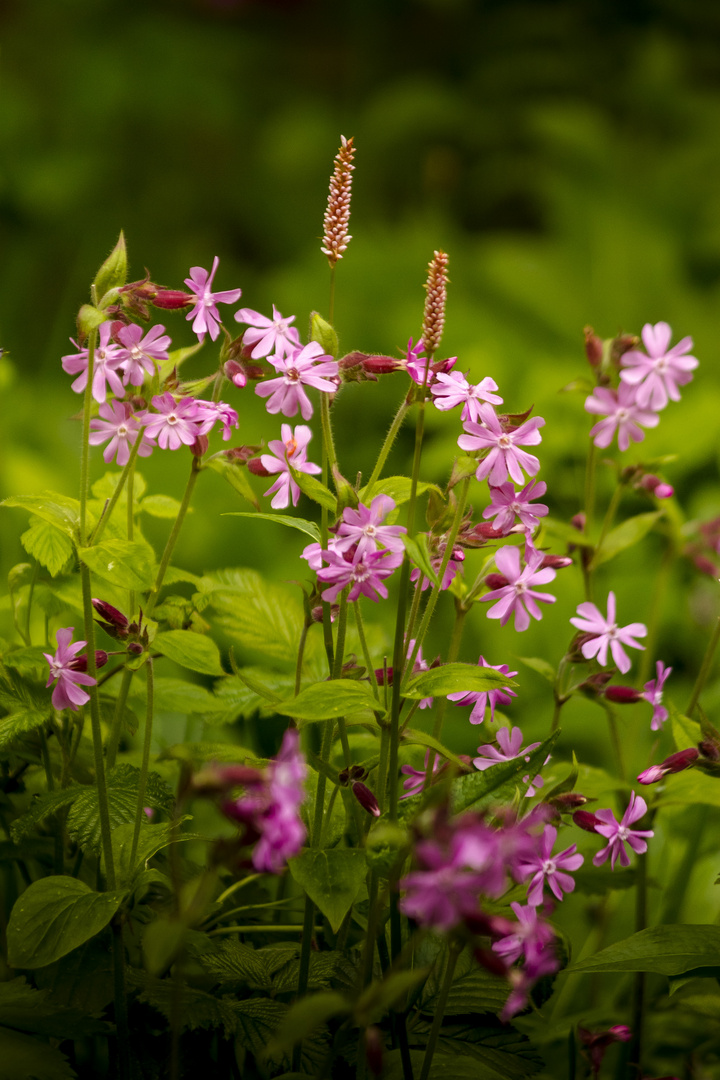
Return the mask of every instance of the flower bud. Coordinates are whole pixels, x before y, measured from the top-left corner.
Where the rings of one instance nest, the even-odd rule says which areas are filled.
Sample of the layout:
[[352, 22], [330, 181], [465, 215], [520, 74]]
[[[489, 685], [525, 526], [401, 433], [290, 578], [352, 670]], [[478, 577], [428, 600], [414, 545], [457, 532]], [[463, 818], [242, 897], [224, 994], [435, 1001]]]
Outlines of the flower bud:
[[376, 1026], [370, 1026], [366, 1028], [364, 1037], [366, 1061], [368, 1068], [373, 1076], [381, 1077], [383, 1070], [383, 1059], [384, 1041], [380, 1029]]
[[642, 699], [642, 694], [634, 688], [623, 686], [609, 686], [605, 691], [605, 696], [607, 700], [617, 704], [632, 704]]
[[198, 435], [190, 448], [191, 452], [195, 457], [200, 458], [204, 455], [208, 448], [209, 442], [207, 435]]
[[583, 330], [585, 341], [585, 348], [587, 359], [592, 368], [596, 368], [600, 366], [603, 354], [603, 342], [594, 332], [593, 327], [587, 326]]
[[127, 631], [128, 625], [128, 620], [124, 614], [108, 603], [99, 599], [92, 599], [92, 604], [96, 612], [100, 615], [103, 622], [108, 624], [117, 631]]
[[560, 569], [572, 565], [573, 561], [571, 557], [549, 554], [544, 556], [540, 566], [543, 570], [545, 568]]
[[321, 345], [324, 353], [334, 358], [338, 355], [338, 341], [337, 334], [332, 325], [320, 316], [318, 312], [312, 312], [310, 318], [310, 340], [317, 342]]
[[359, 781], [351, 782], [351, 787], [353, 794], [362, 807], [369, 813], [376, 817], [380, 817], [381, 813], [379, 805], [375, 796], [365, 784]]
[[253, 457], [248, 460], [247, 463], [248, 470], [254, 475], [262, 477], [268, 477], [272, 475], [263, 465], [260, 457]]
[[195, 795], [206, 796], [227, 792], [235, 787], [241, 786], [245, 787], [263, 783], [263, 774], [257, 769], [242, 765], [229, 765], [225, 766], [211, 765], [196, 772], [191, 779], [191, 789]]
[[127, 652], [133, 655], [139, 656], [143, 653], [144, 649], [143, 645], [139, 642], [130, 642], [127, 647]]
[[176, 290], [158, 289], [151, 301], [154, 306], [166, 310], [178, 310], [192, 305], [196, 302], [194, 298], [190, 293], [180, 290]]
[[247, 382], [247, 374], [244, 367], [234, 360], [227, 360], [224, 366], [224, 375], [239, 388], [243, 388]]
[[585, 831], [594, 832], [597, 825], [602, 824], [602, 820], [594, 814], [590, 812], [582, 810], [577, 810], [573, 815], [573, 821], [577, 826]]
[[[83, 653], [71, 660], [68, 666], [70, 669], [81, 672], [87, 672], [88, 668], [88, 658], [86, 653]], [[101, 668], [108, 662], [108, 653], [103, 650], [95, 650], [95, 666], [97, 670]]]
[[611, 341], [611, 356], [614, 363], [618, 366], [622, 356], [627, 352], [637, 347], [639, 340], [636, 335], [628, 334], [618, 336]]
[[458, 539], [462, 544], [472, 548], [484, 546], [487, 541], [501, 538], [506, 534], [501, 530], [496, 529], [489, 522], [477, 523], [472, 529], [462, 532]]
[[720, 760], [720, 747], [715, 739], [706, 737], [698, 745], [698, 749], [703, 757], [711, 761], [716, 762]]
[[561, 812], [568, 812], [584, 805], [588, 802], [588, 797], [578, 792], [565, 792], [553, 797], [549, 802]]
[[497, 573], [489, 573], [485, 579], [485, 583], [490, 590], [501, 588], [507, 586], [509, 583], [507, 578], [503, 574]]
[[638, 782], [644, 784], [653, 784], [662, 779], [666, 774], [677, 773], [693, 766], [697, 761], [700, 755], [697, 748], [689, 748], [671, 755], [660, 764], [650, 767], [637, 777]]
[[586, 527], [586, 516], [584, 512], [580, 512], [572, 517], [570, 523], [577, 531], [584, 532]]
[[365, 357], [362, 363], [363, 370], [367, 375], [374, 376], [391, 373], [400, 369], [403, 363], [401, 359], [383, 355], [373, 355]]
[[703, 573], [711, 577], [716, 578], [718, 577], [718, 569], [712, 561], [707, 557], [703, 555], [695, 555], [693, 561], [697, 569]]
[[674, 494], [674, 490], [672, 486], [663, 481], [658, 477], [652, 474], [645, 474], [640, 481], [640, 486], [645, 490], [651, 493], [657, 498], [669, 498]]
[[96, 300], [100, 301], [110, 290], [118, 289], [125, 285], [127, 274], [127, 252], [123, 232], [121, 231], [117, 243], [110, 254], [99, 269], [93, 283]]

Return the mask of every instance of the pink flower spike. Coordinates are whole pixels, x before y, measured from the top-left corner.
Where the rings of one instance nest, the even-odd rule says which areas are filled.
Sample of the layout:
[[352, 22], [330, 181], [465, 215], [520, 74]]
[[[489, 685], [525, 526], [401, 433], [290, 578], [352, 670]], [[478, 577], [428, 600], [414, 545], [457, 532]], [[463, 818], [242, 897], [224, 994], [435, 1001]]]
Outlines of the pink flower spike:
[[160, 363], [168, 359], [168, 349], [171, 344], [171, 338], [164, 334], [164, 325], [153, 326], [144, 336], [142, 327], [133, 324], [122, 327], [115, 336], [122, 346], [119, 353], [120, 362], [124, 373], [123, 383], [141, 387], [146, 373], [151, 376], [155, 374]]
[[73, 627], [58, 629], [56, 636], [57, 648], [55, 654], [43, 654], [49, 665], [50, 670], [47, 687], [57, 680], [52, 696], [53, 707], [59, 711], [68, 708], [76, 711], [89, 700], [89, 695], [78, 687], [96, 685], [96, 679], [73, 667], [77, 654], [87, 647], [87, 641], [72, 642]]
[[681, 396], [678, 389], [692, 380], [692, 372], [699, 364], [698, 360], [688, 353], [693, 346], [692, 338], [686, 337], [673, 347], [669, 349], [672, 333], [670, 326], [664, 322], [653, 325], [648, 323], [643, 327], [642, 338], [648, 355], [634, 349], [623, 354], [621, 361], [623, 368], [620, 374], [623, 383], [635, 388], [636, 400], [639, 407], [657, 411], [666, 407], [668, 400], [679, 401]]
[[337, 388], [336, 380], [338, 373], [338, 364], [332, 357], [323, 353], [321, 345], [315, 341], [301, 348], [291, 350], [285, 358], [277, 354], [269, 360], [280, 374], [279, 378], [260, 383], [256, 387], [256, 395], [269, 398], [266, 405], [267, 411], [272, 414], [280, 412], [286, 416], [295, 416], [299, 407], [303, 420], [310, 420], [314, 409], [303, 387], [307, 386], [332, 394]]
[[297, 471], [309, 474], [318, 474], [322, 471], [320, 466], [307, 461], [307, 447], [312, 437], [312, 430], [305, 425], [299, 425], [293, 430], [289, 424], [283, 424], [281, 428], [281, 440], [271, 440], [267, 445], [272, 454], [263, 454], [260, 459], [262, 466], [271, 474], [280, 474], [277, 479], [264, 495], [274, 494], [271, 505], [274, 510], [288, 507], [290, 499], [295, 507], [300, 498], [300, 489], [290, 472], [290, 467]]
[[495, 560], [499, 572], [508, 583], [481, 596], [481, 602], [496, 600], [496, 604], [487, 612], [488, 618], [499, 618], [504, 626], [514, 612], [514, 628], [519, 632], [525, 631], [530, 624], [530, 615], [539, 621], [543, 617], [536, 600], [553, 604], [556, 598], [550, 594], [535, 591], [532, 586], [546, 584], [555, 579], [556, 571], [551, 568], [541, 568], [542, 554], [535, 551], [524, 569], [520, 571], [520, 555], [517, 547], [505, 546], [496, 551]]
[[663, 724], [668, 718], [668, 710], [662, 704], [664, 683], [672, 671], [672, 667], [665, 667], [662, 661], [656, 661], [656, 679], [651, 680], [644, 684], [644, 693], [640, 696], [653, 706], [653, 712], [651, 724], [651, 730], [655, 731], [660, 730]]
[[402, 537], [407, 531], [404, 526], [387, 526], [382, 524], [386, 516], [395, 509], [395, 502], [389, 495], [377, 495], [368, 507], [360, 503], [356, 510], [348, 507], [343, 511], [342, 520], [338, 529], [335, 549], [341, 552], [348, 551], [353, 545], [357, 545], [357, 552], [361, 554], [376, 550], [381, 547], [394, 552], [402, 552], [404, 548]]
[[[132, 408], [129, 403], [114, 401], [99, 405], [100, 419], [94, 418], [90, 420], [89, 445], [99, 445], [110, 439], [103, 453], [103, 459], [108, 464], [116, 458], [118, 466], [124, 467], [130, 458], [130, 449], [134, 444], [142, 428], [137, 418], [132, 415]], [[142, 457], [148, 457], [152, 452], [153, 446], [146, 441], [144, 434], [137, 454]]]
[[523, 880], [532, 874], [528, 892], [528, 905], [536, 907], [542, 904], [544, 887], [546, 883], [557, 900], [562, 900], [564, 893], [572, 892], [575, 887], [575, 880], [565, 871], [576, 871], [584, 863], [584, 856], [576, 853], [578, 845], [574, 844], [555, 856], [551, 853], [557, 837], [557, 828], [547, 824], [540, 839], [537, 852], [531, 857], [526, 857], [519, 862], [518, 869]]
[[595, 826], [595, 831], [609, 841], [607, 845], [593, 857], [593, 865], [600, 866], [611, 856], [611, 867], [613, 871], [619, 856], [621, 866], [629, 866], [630, 860], [624, 845], [627, 843], [635, 853], [643, 853], [647, 851], [647, 841], [643, 838], [655, 836], [653, 830], [634, 830], [629, 827], [644, 816], [647, 811], [647, 805], [644, 799], [632, 792], [630, 802], [620, 823], [618, 823], [611, 809], [596, 811], [595, 815], [602, 823]]
[[531, 481], [518, 493], [510, 482], [503, 483], [498, 487], [489, 487], [493, 503], [483, 511], [483, 518], [495, 517], [494, 528], [506, 534], [511, 530], [517, 516], [525, 529], [534, 529], [539, 523], [539, 518], [547, 515], [550, 509], [544, 504], [531, 505], [531, 500], [542, 497], [546, 493], [547, 485], [542, 481]]
[[522, 746], [523, 736], [520, 727], [513, 727], [511, 732], [506, 728], [499, 729], [496, 737], [500, 750], [491, 744], [485, 744], [477, 748], [481, 756], [472, 760], [478, 770], [483, 771], [498, 763], [511, 761], [522, 757], [529, 761], [529, 754], [541, 744], [537, 742], [529, 745], [523, 750]]
[[583, 656], [587, 659], [596, 658], [603, 667], [607, 664], [607, 654], [609, 645], [614, 662], [622, 673], [626, 673], [631, 668], [631, 661], [625, 652], [623, 646], [644, 650], [645, 646], [636, 641], [634, 637], [644, 637], [648, 633], [645, 624], [633, 623], [625, 627], [619, 627], [616, 622], [616, 606], [614, 593], [610, 591], [608, 595], [607, 618], [603, 617], [597, 607], [589, 602], [581, 603], [577, 609], [577, 616], [570, 619], [571, 624], [586, 634], [592, 635], [591, 639], [584, 642], [581, 649]]
[[244, 308], [237, 311], [234, 317], [236, 321], [246, 324], [248, 328], [243, 334], [243, 345], [247, 347], [254, 346], [251, 353], [253, 359], [265, 357], [274, 352], [280, 357], [286, 356], [289, 352], [301, 346], [298, 330], [289, 325], [296, 320], [294, 316], [284, 318], [273, 304], [273, 318], [271, 319], [251, 309]]
[[195, 305], [186, 317], [188, 321], [193, 320], [193, 329], [202, 343], [207, 332], [213, 341], [219, 336], [221, 319], [217, 307], [218, 303], [234, 303], [240, 298], [242, 290], [238, 289], [212, 293], [212, 284], [220, 259], [215, 255], [210, 273], [201, 267], [191, 267], [190, 276], [184, 281], [192, 295]]
[[[469, 717], [470, 723], [475, 725], [480, 724], [484, 721], [487, 705], [490, 705], [491, 722], [493, 722], [496, 704], [505, 705], [510, 704], [512, 697], [517, 696], [516, 692], [510, 689], [499, 689], [482, 692], [459, 692], [448, 694], [447, 698], [457, 706], [473, 705], [473, 709]], [[481, 654], [478, 661], [478, 666], [485, 668], [490, 668], [510, 677], [517, 675], [517, 671], [510, 671], [507, 664], [495, 665], [488, 664]]]
[[483, 414], [483, 426], [467, 421], [464, 425], [465, 433], [458, 438], [458, 446], [467, 451], [488, 451], [487, 456], [479, 463], [475, 477], [480, 481], [488, 477], [490, 485], [499, 486], [510, 478], [517, 484], [524, 484], [523, 468], [529, 477], [537, 474], [541, 465], [536, 457], [519, 448], [523, 445], [538, 445], [542, 440], [538, 429], [546, 424], [542, 417], [534, 417], [513, 430], [505, 430], [494, 411], [489, 407]]
[[641, 407], [636, 399], [635, 388], [621, 382], [618, 391], [598, 386], [585, 402], [585, 410], [591, 413], [607, 417], [593, 426], [590, 432], [596, 446], [600, 448], [608, 448], [617, 431], [619, 450], [624, 451], [628, 449], [631, 441], [640, 442], [645, 438], [642, 428], [655, 428], [660, 421], [656, 413]]
[[191, 446], [199, 436], [201, 415], [195, 398], [186, 397], [177, 402], [170, 392], [152, 397], [152, 404], [158, 413], [146, 412], [143, 417], [145, 428], [145, 438], [151, 441], [157, 440], [159, 446], [163, 449], [177, 450], [183, 445]]
[[492, 392], [498, 389], [497, 385], [491, 377], [484, 377], [478, 385], [470, 384], [465, 376], [459, 372], [453, 371], [449, 373], [439, 372], [431, 388], [435, 406], [442, 411], [447, 411], [462, 403], [463, 407], [461, 415], [462, 422], [467, 420], [481, 424], [484, 414], [484, 403], [495, 405], [503, 403], [503, 398]]

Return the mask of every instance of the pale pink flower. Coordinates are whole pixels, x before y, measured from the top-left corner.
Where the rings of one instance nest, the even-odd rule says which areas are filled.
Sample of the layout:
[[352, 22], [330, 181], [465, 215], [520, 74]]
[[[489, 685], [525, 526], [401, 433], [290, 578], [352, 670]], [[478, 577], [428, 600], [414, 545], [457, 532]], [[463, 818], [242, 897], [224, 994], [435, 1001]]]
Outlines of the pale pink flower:
[[56, 636], [57, 648], [55, 654], [43, 654], [49, 665], [50, 671], [47, 687], [57, 680], [52, 696], [53, 707], [59, 711], [66, 708], [76, 711], [89, 700], [89, 695], [78, 687], [95, 685], [97, 680], [73, 665], [80, 665], [76, 655], [87, 647], [87, 641], [72, 642], [73, 627], [58, 629]]
[[575, 887], [575, 881], [567, 871], [576, 871], [584, 863], [584, 856], [576, 853], [578, 845], [574, 844], [554, 856], [552, 852], [557, 836], [557, 828], [546, 824], [536, 852], [532, 857], [525, 857], [518, 866], [523, 880], [532, 874], [527, 897], [529, 905], [537, 907], [543, 903], [544, 884], [547, 884], [556, 898], [562, 901], [564, 893], [572, 892]]
[[[413, 676], [426, 671], [431, 667], [423, 657], [422, 652], [422, 647], [419, 647], [416, 656], [412, 671]], [[411, 658], [415, 647], [416, 638], [409, 639], [406, 655], [407, 660]], [[427, 697], [420, 700], [419, 707], [421, 709], [432, 707], [434, 699], [431, 697]]]
[[678, 388], [692, 381], [692, 372], [698, 365], [698, 359], [688, 354], [693, 345], [692, 337], [684, 337], [674, 348], [669, 348], [672, 335], [671, 327], [663, 321], [653, 325], [648, 323], [643, 327], [642, 336], [647, 355], [637, 350], [631, 350], [623, 354], [621, 361], [623, 368], [620, 374], [622, 382], [635, 388], [637, 405], [642, 408], [649, 407], [656, 411], [665, 408], [669, 399], [680, 401], [680, 395]]
[[622, 673], [626, 673], [631, 668], [631, 661], [625, 652], [623, 646], [644, 650], [645, 646], [638, 643], [634, 638], [646, 636], [647, 632], [646, 625], [639, 623], [632, 623], [625, 627], [619, 627], [616, 622], [616, 604], [614, 592], [610, 591], [608, 595], [607, 618], [603, 617], [596, 605], [589, 602], [581, 603], [577, 609], [577, 616], [570, 619], [571, 624], [584, 633], [593, 636], [582, 643], [581, 652], [586, 659], [596, 658], [603, 667], [607, 664], [608, 646], [612, 654], [613, 660]]
[[192, 267], [185, 283], [192, 294], [195, 305], [186, 317], [188, 321], [193, 320], [192, 328], [202, 343], [207, 332], [213, 341], [219, 336], [221, 319], [217, 306], [218, 303], [234, 303], [240, 298], [242, 290], [238, 289], [216, 292], [212, 292], [212, 284], [220, 260], [216, 255], [210, 273], [201, 267]]
[[480, 481], [487, 477], [491, 485], [498, 486], [510, 478], [517, 484], [524, 484], [523, 468], [529, 476], [533, 476], [539, 471], [540, 465], [538, 458], [519, 448], [524, 445], [538, 445], [542, 440], [538, 429], [546, 424], [542, 417], [535, 417], [511, 430], [505, 430], [493, 409], [489, 407], [483, 414], [483, 426], [467, 421], [464, 425], [465, 433], [458, 438], [458, 445], [463, 449], [471, 452], [488, 450], [487, 456], [479, 463], [475, 477]]
[[[459, 572], [465, 557], [465, 551], [458, 545], [453, 549], [452, 554], [447, 563], [440, 585], [440, 590], [447, 590], [455, 577]], [[420, 569], [416, 567], [411, 571], [410, 581], [414, 583], [420, 582], [421, 591], [427, 590], [432, 584], [429, 578], [421, 574]], [[441, 543], [437, 554], [430, 557], [430, 564], [437, 577], [441, 569], [446, 545]]]
[[[403, 781], [404, 794], [399, 797], [403, 800], [421, 792], [423, 788], [430, 755], [430, 749], [425, 752], [424, 766], [423, 770], [419, 770], [408, 764], [403, 765], [400, 771], [408, 778]], [[433, 764], [432, 775], [435, 776], [444, 763], [442, 758], [433, 752]]]
[[[122, 362], [121, 354], [123, 350], [111, 341], [112, 324], [104, 321], [99, 328], [98, 342], [94, 351], [92, 391], [93, 398], [100, 403], [105, 402], [107, 395], [107, 383], [114, 395], [119, 398], [123, 397], [125, 392], [118, 370]], [[67, 374], [81, 374], [72, 384], [73, 391], [80, 393], [84, 391], [87, 384], [88, 348], [83, 348], [76, 354], [64, 356], [61, 363]]]
[[598, 386], [585, 402], [585, 410], [591, 413], [607, 417], [593, 426], [590, 432], [596, 446], [600, 448], [608, 448], [617, 431], [619, 450], [624, 451], [628, 449], [631, 440], [639, 443], [645, 438], [641, 427], [652, 428], [658, 426], [659, 418], [656, 413], [640, 407], [637, 401], [635, 388], [621, 382], [617, 390]]
[[637, 778], [638, 782], [645, 785], [654, 784], [663, 779], [665, 775], [679, 772], [694, 766], [700, 757], [699, 749], [692, 747], [672, 754], [660, 764], [652, 766], [642, 772]]
[[359, 504], [356, 510], [348, 507], [343, 511], [342, 520], [338, 528], [334, 548], [342, 553], [357, 545], [357, 551], [364, 554], [382, 547], [395, 552], [402, 552], [405, 548], [401, 537], [408, 531], [404, 526], [390, 525], [382, 525], [386, 516], [395, 509], [395, 501], [389, 496], [380, 494], [374, 498], [369, 507]]
[[[473, 709], [469, 717], [470, 723], [477, 725], [484, 721], [487, 705], [490, 704], [491, 722], [494, 721], [495, 708], [497, 704], [504, 705], [510, 704], [512, 697], [517, 696], [516, 691], [509, 689], [496, 689], [483, 692], [459, 692], [448, 694], [447, 698], [458, 706], [474, 705]], [[510, 677], [517, 675], [517, 671], [509, 671], [508, 665], [491, 665], [480, 655], [478, 662], [479, 667], [490, 668]]]
[[449, 373], [439, 372], [431, 388], [435, 406], [442, 411], [447, 411], [462, 403], [463, 407], [461, 415], [461, 421], [482, 422], [487, 403], [492, 405], [503, 404], [503, 399], [494, 392], [499, 388], [491, 377], [484, 377], [479, 384], [471, 385], [464, 374], [453, 371]]
[[553, 604], [556, 598], [550, 594], [536, 591], [533, 586], [546, 584], [554, 580], [556, 573], [554, 569], [541, 567], [542, 553], [534, 551], [524, 569], [520, 570], [520, 556], [518, 547], [506, 545], [498, 550], [495, 555], [495, 562], [499, 572], [507, 579], [507, 584], [489, 592], [481, 598], [482, 602], [497, 600], [496, 604], [487, 612], [488, 618], [499, 618], [504, 626], [514, 612], [514, 628], [520, 632], [526, 630], [530, 623], [530, 615], [539, 621], [543, 617], [536, 600]]
[[232, 428], [239, 428], [239, 419], [236, 410], [224, 402], [216, 402], [201, 400], [197, 400], [197, 411], [198, 433], [202, 435], [208, 434], [217, 422], [222, 425], [222, 437], [225, 442], [231, 437]]
[[157, 413], [145, 412], [142, 417], [145, 428], [144, 437], [152, 442], [156, 440], [162, 449], [176, 450], [183, 445], [191, 446], [196, 440], [200, 432], [200, 418], [197, 401], [192, 397], [186, 397], [176, 401], [170, 392], [152, 397], [152, 403]]
[[168, 349], [171, 344], [171, 338], [164, 334], [165, 327], [161, 325], [151, 327], [143, 337], [143, 328], [135, 324], [121, 327], [115, 337], [122, 347], [119, 356], [124, 375], [123, 381], [125, 385], [141, 386], [146, 373], [151, 376], [155, 374], [160, 363], [168, 359]]
[[[132, 406], [126, 402], [113, 401], [99, 405], [99, 414], [102, 419], [92, 418], [90, 424], [89, 445], [100, 445], [110, 439], [103, 453], [103, 460], [108, 464], [117, 456], [117, 465], [124, 467], [129, 460], [130, 450], [142, 429], [142, 425], [132, 413]], [[147, 443], [143, 434], [138, 453], [140, 457], [148, 457], [152, 452], [152, 445]]]
[[254, 346], [250, 356], [255, 359], [268, 356], [272, 352], [276, 352], [279, 357], [285, 356], [300, 345], [299, 330], [289, 325], [295, 321], [295, 316], [284, 318], [273, 304], [273, 318], [271, 319], [251, 309], [244, 308], [237, 311], [234, 317], [236, 321], [246, 324], [248, 328], [243, 332], [243, 345], [247, 347]]
[[293, 506], [297, 505], [300, 495], [300, 489], [290, 473], [290, 467], [297, 471], [309, 474], [318, 474], [322, 471], [320, 466], [307, 461], [307, 447], [312, 437], [312, 430], [305, 425], [297, 425], [293, 431], [290, 425], [284, 423], [281, 427], [281, 439], [268, 441], [268, 449], [273, 453], [260, 455], [262, 466], [271, 474], [279, 473], [278, 478], [264, 494], [274, 494], [271, 504], [272, 508], [279, 509], [287, 507], [292, 497]]
[[527, 762], [531, 752], [542, 744], [538, 742], [529, 745], [525, 748], [522, 747], [523, 735], [520, 727], [513, 727], [511, 731], [506, 728], [500, 728], [497, 733], [496, 739], [500, 749], [491, 744], [485, 744], [477, 748], [480, 757], [473, 759], [473, 763], [478, 770], [483, 771], [499, 763], [512, 761], [523, 757]]
[[286, 416], [295, 416], [299, 408], [303, 419], [308, 420], [312, 417], [313, 407], [303, 387], [309, 386], [324, 392], [331, 393], [337, 391], [337, 384], [332, 380], [338, 376], [338, 364], [332, 357], [323, 353], [322, 346], [316, 342], [311, 342], [303, 348], [291, 350], [285, 358], [279, 355], [269, 358], [275, 369], [281, 374], [279, 378], [260, 383], [256, 387], [256, 395], [269, 398], [266, 404], [267, 411], [272, 414], [280, 412]]
[[547, 515], [549, 511], [545, 504], [532, 504], [531, 500], [542, 497], [548, 488], [544, 481], [531, 481], [521, 490], [517, 492], [510, 482], [503, 483], [498, 487], [490, 486], [492, 504], [483, 510], [483, 518], [496, 517], [493, 528], [504, 533], [509, 532], [514, 527], [516, 515], [525, 529], [534, 529], [539, 523], [539, 518]]
[[651, 730], [655, 731], [660, 730], [663, 724], [667, 719], [669, 714], [667, 708], [662, 705], [664, 683], [672, 672], [672, 668], [664, 666], [663, 662], [658, 660], [656, 664], [656, 679], [644, 683], [644, 693], [640, 696], [653, 706], [653, 713], [651, 723]]
[[355, 601], [361, 594], [377, 602], [379, 597], [386, 598], [388, 594], [387, 588], [383, 582], [403, 561], [403, 553], [393, 553], [385, 549], [360, 555], [356, 552], [351, 558], [342, 555], [336, 550], [327, 550], [322, 553], [323, 559], [328, 565], [317, 571], [318, 580], [330, 586], [322, 592], [322, 599], [330, 603], [336, 602], [338, 596], [346, 586], [351, 585], [348, 597], [348, 601]]
[[[426, 379], [426, 372], [429, 361], [427, 357], [422, 356], [425, 347], [422, 336], [414, 346], [412, 337], [409, 339], [405, 361], [400, 364], [405, 367], [408, 374], [417, 385], [422, 386]], [[426, 387], [430, 387], [434, 382], [438, 374], [442, 372], [447, 374], [451, 371], [457, 361], [457, 356], [440, 361], [433, 362], [427, 375]]]
[[607, 845], [593, 857], [593, 865], [600, 866], [611, 856], [611, 867], [613, 871], [619, 856], [621, 866], [629, 866], [630, 860], [624, 845], [627, 843], [635, 853], [643, 853], [647, 851], [647, 842], [644, 838], [654, 836], [653, 830], [634, 830], [629, 827], [644, 816], [647, 811], [647, 805], [644, 799], [633, 792], [622, 820], [618, 823], [611, 809], [595, 811], [595, 816], [602, 824], [595, 824], [595, 831], [609, 841]]

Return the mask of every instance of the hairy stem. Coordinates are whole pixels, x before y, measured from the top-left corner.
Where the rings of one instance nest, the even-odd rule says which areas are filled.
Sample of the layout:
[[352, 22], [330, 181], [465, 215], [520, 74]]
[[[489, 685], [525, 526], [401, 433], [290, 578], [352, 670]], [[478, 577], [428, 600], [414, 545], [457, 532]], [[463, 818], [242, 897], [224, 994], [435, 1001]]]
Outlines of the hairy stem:
[[[98, 543], [121, 495], [128, 481], [128, 514], [132, 513], [132, 490], [129, 482], [133, 474], [136, 460], [142, 439], [139, 435], [132, 447], [128, 461], [124, 467], [114, 491], [111, 497], [104, 508], [100, 518], [90, 538], [90, 544]], [[132, 532], [128, 533], [128, 539], [132, 539]]]
[[449, 952], [438, 1002], [435, 1008], [433, 1022], [427, 1043], [419, 1080], [428, 1080], [432, 1063], [444, 1017], [445, 1010], [451, 987], [455, 969], [461, 949], [457, 944], [450, 944]]
[[158, 570], [155, 582], [151, 591], [146, 605], [145, 614], [149, 617], [152, 613], [159, 597], [159, 593], [168, 567], [183, 523], [191, 500], [197, 478], [202, 467], [198, 458], [193, 456], [190, 474], [181, 505], [166, 544]]
[[364, 496], [366, 504], [370, 503], [373, 489], [384, 467], [388, 456], [401, 427], [410, 406], [407, 396], [401, 403], [391, 424], [382, 446], [372, 473], [366, 486]]
[[94, 369], [94, 359], [97, 336], [97, 329], [93, 327], [88, 336], [88, 352], [87, 379], [84, 396], [82, 437], [81, 448], [80, 506], [80, 545], [84, 547], [87, 542], [87, 504], [89, 485], [89, 441], [92, 400], [92, 388]]
[[152, 735], [154, 704], [154, 676], [153, 659], [149, 658], [146, 665], [147, 694], [146, 715], [141, 766], [138, 788], [138, 800], [136, 810], [130, 857], [130, 867], [132, 872], [135, 861], [144, 811], [144, 804], [149, 766]]

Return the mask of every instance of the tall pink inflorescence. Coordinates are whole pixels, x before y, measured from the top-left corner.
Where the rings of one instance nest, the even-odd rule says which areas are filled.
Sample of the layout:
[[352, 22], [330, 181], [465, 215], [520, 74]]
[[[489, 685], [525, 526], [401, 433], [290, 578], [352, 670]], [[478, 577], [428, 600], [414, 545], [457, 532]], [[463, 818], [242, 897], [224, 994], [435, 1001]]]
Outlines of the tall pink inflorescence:
[[448, 278], [447, 274], [448, 258], [446, 253], [436, 250], [428, 266], [428, 277], [424, 287], [427, 293], [425, 304], [421, 337], [426, 354], [432, 357], [439, 346], [442, 336], [444, 325]]
[[341, 135], [341, 145], [335, 159], [335, 168], [331, 177], [327, 208], [324, 217], [324, 228], [322, 252], [328, 257], [329, 264], [332, 270], [343, 255], [352, 237], [348, 232], [348, 227], [352, 186], [353, 159], [355, 151], [352, 136], [348, 139]]

